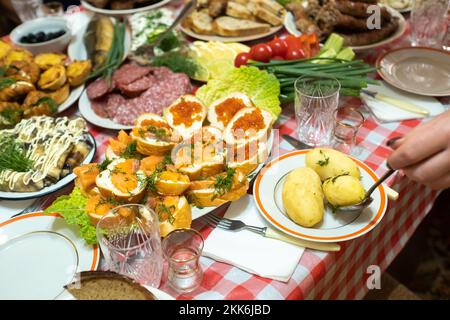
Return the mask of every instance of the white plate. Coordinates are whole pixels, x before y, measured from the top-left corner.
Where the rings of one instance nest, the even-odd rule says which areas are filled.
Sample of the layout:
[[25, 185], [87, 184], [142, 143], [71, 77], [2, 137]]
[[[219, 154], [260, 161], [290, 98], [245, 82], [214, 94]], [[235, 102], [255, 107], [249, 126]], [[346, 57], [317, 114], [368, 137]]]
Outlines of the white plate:
[[[153, 294], [156, 298], [156, 300], [176, 300], [176, 299], [167, 293], [156, 288], [144, 285], [145, 288]], [[76, 300], [74, 296], [69, 292], [69, 291], [65, 290], [62, 294], [57, 297], [57, 300]]]
[[53, 299], [63, 292], [63, 286], [72, 281], [76, 272], [96, 269], [99, 261], [99, 249], [95, 246], [89, 246], [78, 234], [77, 227], [68, 225], [58, 214], [46, 215], [42, 213], [33, 213], [14, 218], [0, 224], [0, 299]]
[[[357, 214], [339, 213], [332, 213], [331, 209], [327, 207], [325, 212], [323, 221], [317, 225], [311, 228], [302, 227], [293, 222], [287, 215], [284, 208], [281, 195], [283, 183], [287, 174], [298, 167], [305, 166], [305, 154], [310, 150], [300, 150], [285, 154], [272, 161], [266, 166], [255, 180], [253, 193], [257, 207], [264, 218], [275, 227], [288, 234], [302, 239], [319, 242], [329, 242], [344, 241], [356, 238], [363, 235], [371, 230], [380, 222], [384, 215], [387, 207], [387, 196], [383, 185], [379, 186], [372, 196], [374, 200], [371, 205], [362, 212]], [[374, 172], [365, 164], [358, 160], [353, 158], [359, 167], [361, 172], [361, 181], [367, 191], [378, 178]]]
[[81, 3], [83, 7], [90, 11], [101, 14], [105, 15], [116, 16], [128, 15], [133, 14], [139, 12], [147, 11], [161, 7], [167, 4], [173, 0], [162, 0], [156, 3], [143, 7], [132, 9], [117, 10], [107, 9], [98, 8], [89, 3], [89, 2], [81, 0]]
[[84, 119], [85, 119], [92, 124], [103, 128], [115, 130], [130, 130], [135, 126], [131, 125], [123, 125], [116, 122], [112, 120], [107, 118], [101, 117], [95, 113], [91, 106], [91, 102], [87, 95], [87, 90], [84, 90], [79, 100], [79, 110]]
[[[35, 192], [10, 192], [0, 191], [0, 199], [11, 200], [23, 200], [41, 197], [48, 194], [56, 191], [64, 187], [70, 183], [75, 179], [75, 173], [70, 173], [70, 174], [61, 179], [56, 183], [40, 190]], [[82, 164], [86, 164], [91, 162], [95, 155], [96, 151], [96, 143], [94, 137], [88, 132], [88, 138], [92, 148], [82, 163]]]

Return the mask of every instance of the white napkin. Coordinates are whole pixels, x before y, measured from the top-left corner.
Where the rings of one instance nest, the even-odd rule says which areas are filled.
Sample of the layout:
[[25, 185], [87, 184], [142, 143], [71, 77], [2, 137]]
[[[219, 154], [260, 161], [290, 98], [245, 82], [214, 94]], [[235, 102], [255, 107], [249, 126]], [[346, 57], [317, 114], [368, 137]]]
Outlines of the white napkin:
[[[246, 230], [236, 232], [215, 228], [205, 241], [203, 255], [207, 256], [215, 260], [227, 263], [235, 266], [250, 273], [280, 281], [287, 282], [292, 275], [304, 251], [304, 248], [289, 244], [281, 241], [268, 238]], [[231, 204], [225, 215], [226, 218], [242, 220], [246, 224], [263, 227], [268, 226], [263, 219], [258, 211], [254, 202], [253, 196], [247, 195], [239, 200]]]
[[[411, 103], [427, 110], [430, 112], [430, 116], [434, 116], [445, 111], [444, 106], [436, 99], [432, 97], [422, 96], [406, 92], [395, 88], [386, 84], [382, 81], [380, 81], [380, 85], [369, 85], [368, 90], [376, 92]], [[372, 112], [377, 119], [381, 122], [393, 122], [412, 119], [421, 118], [424, 116], [404, 110], [378, 100], [362, 93], [361, 98]]]

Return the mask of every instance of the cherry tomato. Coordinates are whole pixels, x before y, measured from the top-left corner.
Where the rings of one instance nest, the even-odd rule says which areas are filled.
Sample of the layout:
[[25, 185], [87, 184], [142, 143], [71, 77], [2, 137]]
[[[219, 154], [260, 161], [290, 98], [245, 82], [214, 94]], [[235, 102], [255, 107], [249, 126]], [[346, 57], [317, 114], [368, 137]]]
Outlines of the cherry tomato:
[[303, 50], [301, 49], [293, 49], [288, 51], [286, 55], [286, 60], [296, 60], [305, 58], [305, 54]]
[[276, 36], [276, 37], [267, 44], [271, 47], [273, 56], [278, 56], [283, 57], [286, 55], [288, 47], [287, 43], [282, 39], [281, 39]]
[[287, 37], [286, 35], [285, 41], [287, 45], [288, 49], [288, 51], [295, 49], [301, 49], [302, 47], [301, 43], [298, 38], [292, 35], [288, 35]]
[[249, 59], [250, 59], [250, 53], [244, 52], [242, 52], [237, 55], [234, 62], [235, 67], [239, 68], [241, 65], [245, 65], [247, 64]]
[[254, 60], [262, 62], [269, 62], [272, 57], [272, 51], [271, 47], [267, 44], [265, 43], [261, 43], [263, 44], [258, 44], [252, 47], [251, 46], [250, 53], [251, 59]]
[[274, 60], [284, 60], [284, 57], [280, 56], [275, 56], [271, 59]]

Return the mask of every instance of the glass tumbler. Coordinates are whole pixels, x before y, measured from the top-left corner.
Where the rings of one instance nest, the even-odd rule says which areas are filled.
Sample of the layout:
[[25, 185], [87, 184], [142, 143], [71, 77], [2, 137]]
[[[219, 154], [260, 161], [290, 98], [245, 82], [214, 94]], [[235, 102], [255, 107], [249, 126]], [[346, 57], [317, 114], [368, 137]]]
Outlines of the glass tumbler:
[[168, 234], [162, 241], [162, 247], [164, 256], [168, 262], [168, 284], [179, 293], [188, 293], [193, 291], [199, 287], [203, 278], [203, 272], [199, 261], [203, 248], [204, 241], [200, 233], [192, 229], [177, 229]]
[[339, 81], [334, 78], [311, 76], [302, 76], [295, 81], [295, 104], [296, 130], [298, 135], [298, 139], [304, 143], [312, 147], [320, 146], [324, 146], [329, 144], [334, 125], [333, 112], [337, 109], [339, 101], [339, 95], [340, 85]]
[[40, 10], [39, 9], [42, 4], [42, 0], [11, 0], [11, 3], [18, 16], [22, 22], [35, 19], [35, 18], [39, 17]]
[[413, 46], [424, 46], [429, 47], [442, 48], [443, 46], [444, 39], [447, 33], [448, 27], [447, 17], [450, 0], [415, 0], [413, 6], [411, 16], [411, 23], [412, 29], [411, 42]]
[[341, 107], [335, 110], [334, 115], [335, 123], [331, 145], [332, 148], [347, 154], [350, 154], [356, 142], [356, 136], [358, 131], [363, 124], [365, 119], [362, 113], [356, 109], [352, 107], [344, 106], [346, 107]]
[[101, 218], [97, 225], [97, 238], [106, 261], [107, 269], [130, 277], [141, 284], [155, 287], [159, 287], [162, 275], [163, 267], [163, 260], [158, 218], [155, 212], [145, 206], [137, 204], [127, 204], [115, 208]]

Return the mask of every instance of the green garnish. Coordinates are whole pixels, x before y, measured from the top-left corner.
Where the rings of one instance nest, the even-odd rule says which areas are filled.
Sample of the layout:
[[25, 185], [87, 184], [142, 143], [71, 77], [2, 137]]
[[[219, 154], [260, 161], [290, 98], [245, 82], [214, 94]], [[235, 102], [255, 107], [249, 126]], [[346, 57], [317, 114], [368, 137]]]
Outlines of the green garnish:
[[176, 208], [173, 204], [169, 207], [168, 207], [164, 204], [158, 204], [156, 212], [157, 210], [158, 214], [158, 217], [160, 221], [164, 221], [165, 220], [163, 216], [165, 214], [167, 214], [167, 219], [171, 225], [175, 220], [175, 218], [172, 213]]
[[[154, 57], [153, 64], [155, 66], [164, 66], [170, 69], [171, 71], [184, 73], [190, 77], [192, 77], [197, 73], [198, 67], [194, 60], [178, 52], [169, 52], [155, 58]], [[163, 45], [164, 41], [160, 44]], [[167, 38], [163, 40], [168, 40]]]
[[11, 170], [17, 172], [26, 172], [32, 169], [34, 162], [28, 157], [24, 148], [23, 144], [19, 142], [14, 137], [5, 135], [0, 137], [0, 148], [2, 151], [0, 154], [0, 172], [7, 170]]
[[347, 172], [344, 173], [331, 178], [331, 182], [334, 184], [338, 178], [343, 176], [347, 176], [350, 174]]
[[339, 207], [340, 206], [335, 206], [330, 203], [328, 203], [329, 206], [332, 211], [332, 213], [336, 213], [338, 211]]
[[17, 71], [21, 71], [19, 70], [21, 69], [16, 66], [12, 65], [8, 65], [6, 66], [1, 66], [0, 69], [0, 77], [4, 77], [5, 76], [7, 71], [10, 69], [15, 69]]
[[326, 157], [326, 156], [323, 152], [322, 150], [318, 151], [324, 156], [324, 160], [319, 160], [317, 163], [318, 165], [323, 167], [324, 166], [328, 165], [329, 163], [329, 157]]
[[99, 170], [102, 171], [106, 170], [108, 166], [108, 165], [113, 161], [107, 158], [105, 158], [101, 163], [97, 165]]
[[12, 78], [0, 78], [0, 90], [8, 87], [14, 84], [15, 82], [16, 84], [16, 80]]
[[159, 139], [160, 139], [166, 136], [167, 134], [165, 129], [159, 128], [155, 126], [152, 125], [148, 127], [147, 131], [153, 134]]
[[47, 104], [50, 108], [51, 109], [51, 113], [55, 113], [58, 109], [58, 105], [57, 104], [52, 98], [48, 97], [42, 97], [35, 103], [31, 106], [38, 106], [42, 104]]
[[146, 183], [147, 187], [146, 185], [147, 190], [152, 191], [150, 192], [155, 192], [157, 191], [156, 186], [156, 184], [162, 171], [158, 170], [158, 168], [153, 172], [145, 179]]
[[0, 112], [0, 118], [3, 118], [4, 121], [0, 121], [1, 122], [2, 122], [6, 125], [15, 125], [22, 119], [23, 111], [24, 110], [12, 108], [7, 108]]
[[230, 190], [231, 190], [233, 182], [233, 178], [235, 173], [235, 169], [231, 168], [227, 168], [225, 176], [216, 176], [216, 181], [214, 185], [214, 189], [215, 189], [213, 198], [211, 199], [213, 200], [217, 197], [223, 195]]
[[140, 154], [137, 151], [137, 142], [135, 141], [133, 141], [127, 145], [124, 151], [121, 156], [124, 158], [129, 159], [137, 159], [141, 158]]

